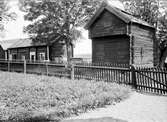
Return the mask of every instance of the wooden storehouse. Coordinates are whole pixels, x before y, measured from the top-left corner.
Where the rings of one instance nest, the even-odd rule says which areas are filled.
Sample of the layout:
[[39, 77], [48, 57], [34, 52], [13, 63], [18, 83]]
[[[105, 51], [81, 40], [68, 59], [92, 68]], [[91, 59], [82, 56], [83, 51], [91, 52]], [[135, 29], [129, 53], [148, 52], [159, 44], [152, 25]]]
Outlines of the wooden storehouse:
[[84, 28], [89, 30], [89, 37], [92, 41], [92, 61], [95, 62], [101, 62], [114, 63], [125, 64], [146, 65], [156, 65], [158, 62], [158, 46], [157, 42], [155, 38], [155, 28], [151, 25], [146, 22], [136, 18], [130, 14], [124, 11], [112, 6], [107, 4], [108, 3], [103, 3], [92, 18], [90, 20]]
[[[53, 41], [53, 42], [49, 44], [43, 43], [33, 43], [33, 41], [31, 39], [27, 38], [25, 39], [23, 39], [9, 40], [1, 42], [1, 46], [3, 50], [2, 51], [4, 55], [1, 56], [1, 59], [18, 60], [24, 60], [24, 59], [32, 61], [64, 61], [62, 60], [66, 61], [67, 59], [67, 52], [65, 43], [62, 41]], [[71, 58], [73, 55], [73, 51], [72, 44], [70, 50]], [[12, 44], [10, 43], [13, 42]]]

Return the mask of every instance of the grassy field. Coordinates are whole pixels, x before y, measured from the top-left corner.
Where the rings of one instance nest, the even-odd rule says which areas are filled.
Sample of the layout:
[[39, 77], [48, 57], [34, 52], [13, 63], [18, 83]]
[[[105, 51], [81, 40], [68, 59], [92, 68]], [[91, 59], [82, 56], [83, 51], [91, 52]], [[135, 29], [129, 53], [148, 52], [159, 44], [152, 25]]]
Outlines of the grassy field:
[[59, 120], [63, 118], [68, 117], [72, 115], [77, 115], [80, 113], [86, 112], [87, 110], [94, 109], [98, 107], [102, 107], [113, 103], [118, 102], [126, 98], [130, 95], [131, 89], [127, 87], [112, 83], [81, 80], [74, 80], [74, 81], [66, 79], [61, 79], [53, 77], [42, 76], [32, 75], [27, 75], [15, 73], [0, 72], [0, 120], [9, 121], [28, 121], [37, 121], [37, 122], [41, 121]]

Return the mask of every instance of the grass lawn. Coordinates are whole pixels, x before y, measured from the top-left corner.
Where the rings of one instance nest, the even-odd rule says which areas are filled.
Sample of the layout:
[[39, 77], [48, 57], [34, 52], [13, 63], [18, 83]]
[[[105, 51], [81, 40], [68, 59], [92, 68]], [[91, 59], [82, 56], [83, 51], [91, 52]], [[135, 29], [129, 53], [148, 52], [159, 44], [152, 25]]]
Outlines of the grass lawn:
[[80, 113], [86, 112], [87, 110], [94, 109], [98, 107], [103, 107], [104, 105], [108, 105], [113, 103], [118, 102], [126, 98], [130, 95], [131, 89], [127, 87], [113, 83], [101, 82], [81, 80], [74, 80], [74, 81], [66, 79], [60, 79], [55, 77], [51, 77], [34, 75], [27, 75], [15, 73], [0, 72], [0, 121], [17, 121], [30, 122], [28, 121], [35, 122], [33, 121], [39, 122], [43, 122], [53, 120], [59, 120], [63, 118], [68, 117], [72, 115], [77, 115]]

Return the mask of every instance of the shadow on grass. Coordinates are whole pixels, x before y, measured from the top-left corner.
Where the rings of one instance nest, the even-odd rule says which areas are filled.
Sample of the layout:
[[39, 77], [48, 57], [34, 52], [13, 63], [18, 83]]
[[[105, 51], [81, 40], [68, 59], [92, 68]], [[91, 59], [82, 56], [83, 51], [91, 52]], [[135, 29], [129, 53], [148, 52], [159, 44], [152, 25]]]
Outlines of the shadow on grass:
[[[23, 120], [23, 119], [14, 120], [2, 121], [3, 122], [60, 122], [60, 119], [54, 120], [47, 119], [43, 117], [38, 118], [40, 117], [35, 117], [33, 118], [28, 118]], [[0, 120], [0, 122], [1, 122], [1, 121]]]
[[4, 122], [127, 122], [129, 121], [114, 118], [110, 117], [97, 118], [83, 119], [78, 119], [64, 120], [49, 120], [45, 118], [41, 117], [42, 118], [31, 118], [23, 120], [8, 121], [1, 121]]
[[97, 118], [83, 119], [69, 120], [63, 120], [59, 122], [129, 122], [125, 120], [116, 119], [111, 117], [105, 117], [103, 118]]

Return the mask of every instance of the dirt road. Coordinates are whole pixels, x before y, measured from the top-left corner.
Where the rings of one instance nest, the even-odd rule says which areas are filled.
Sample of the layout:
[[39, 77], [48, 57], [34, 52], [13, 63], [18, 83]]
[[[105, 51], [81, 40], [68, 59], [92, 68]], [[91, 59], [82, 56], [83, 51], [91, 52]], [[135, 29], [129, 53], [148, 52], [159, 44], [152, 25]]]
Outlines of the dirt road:
[[106, 106], [106, 108], [100, 108], [93, 111], [90, 111], [87, 113], [82, 114], [76, 117], [72, 117], [67, 120], [62, 121], [65, 122], [167, 122], [167, 96], [158, 96], [154, 95], [142, 94], [135, 92], [133, 92], [130, 98], [126, 99], [126, 100], [116, 104], [117, 105]]

